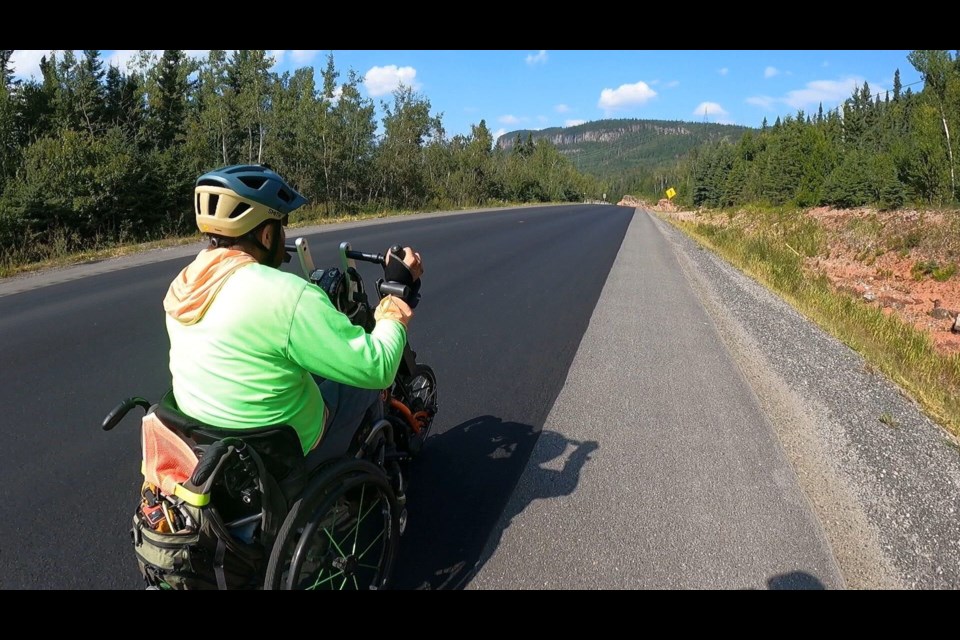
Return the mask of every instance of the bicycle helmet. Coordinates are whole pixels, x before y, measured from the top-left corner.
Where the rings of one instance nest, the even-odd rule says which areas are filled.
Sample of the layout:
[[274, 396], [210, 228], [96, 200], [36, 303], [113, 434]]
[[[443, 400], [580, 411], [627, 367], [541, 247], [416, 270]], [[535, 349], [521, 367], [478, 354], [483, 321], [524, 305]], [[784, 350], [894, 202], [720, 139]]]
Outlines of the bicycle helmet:
[[196, 181], [194, 202], [197, 225], [201, 232], [236, 238], [248, 233], [266, 220], [284, 221], [288, 214], [307, 203], [307, 199], [290, 187], [281, 176], [265, 166], [257, 165], [234, 165], [211, 171], [200, 176]]

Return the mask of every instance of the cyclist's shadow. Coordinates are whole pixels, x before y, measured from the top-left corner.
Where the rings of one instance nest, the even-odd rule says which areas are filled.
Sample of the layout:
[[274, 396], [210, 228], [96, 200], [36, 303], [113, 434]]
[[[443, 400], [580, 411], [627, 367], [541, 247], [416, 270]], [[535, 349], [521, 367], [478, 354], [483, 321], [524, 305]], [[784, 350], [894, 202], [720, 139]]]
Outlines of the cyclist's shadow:
[[[493, 416], [480, 416], [432, 436], [411, 469], [408, 500], [409, 526], [401, 540], [393, 588], [404, 589], [462, 589], [482, 564], [485, 545], [489, 538], [492, 548], [514, 517], [533, 501], [568, 495], [576, 489], [582, 467], [599, 445], [593, 441], [572, 441], [553, 431], [538, 431], [529, 425], [503, 421]], [[520, 476], [525, 473], [522, 486], [516, 486]]]

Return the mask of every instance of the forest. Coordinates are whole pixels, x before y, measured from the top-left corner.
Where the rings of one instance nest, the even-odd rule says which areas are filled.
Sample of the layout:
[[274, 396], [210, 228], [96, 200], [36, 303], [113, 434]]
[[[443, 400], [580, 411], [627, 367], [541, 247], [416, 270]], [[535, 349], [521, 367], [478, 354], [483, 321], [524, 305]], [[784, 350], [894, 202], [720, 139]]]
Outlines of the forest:
[[47, 257], [53, 244], [60, 253], [195, 233], [191, 191], [197, 175], [221, 166], [248, 163], [266, 164], [285, 177], [312, 202], [299, 216], [318, 219], [387, 211], [412, 211], [491, 206], [507, 203], [583, 201], [604, 192], [598, 180], [582, 174], [552, 144], [525, 139], [509, 152], [494, 149], [492, 135], [483, 120], [471, 127], [471, 135], [446, 136], [441, 119], [426, 97], [402, 85], [382, 107], [383, 118], [378, 122], [376, 104], [360, 92], [362, 79], [355, 70], [339, 71], [331, 54], [319, 74], [310, 66], [279, 74], [271, 71], [274, 61], [266, 50], [211, 50], [204, 60], [193, 60], [182, 50], [166, 50], [159, 56], [143, 50], [125, 70], [104, 63], [99, 50], [55, 51], [41, 61], [42, 80], [16, 79], [11, 63], [12, 50], [0, 50], [0, 259], [0, 264], [23, 263]]

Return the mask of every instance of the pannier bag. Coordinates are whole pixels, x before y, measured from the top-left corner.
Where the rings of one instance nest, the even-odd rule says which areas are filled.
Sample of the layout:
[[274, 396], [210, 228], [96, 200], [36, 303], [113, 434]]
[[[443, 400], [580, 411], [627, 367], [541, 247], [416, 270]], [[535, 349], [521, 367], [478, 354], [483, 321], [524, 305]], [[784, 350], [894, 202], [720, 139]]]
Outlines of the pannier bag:
[[134, 515], [131, 535], [140, 571], [149, 588], [183, 590], [208, 589], [255, 589], [261, 586], [265, 547], [253, 538], [260, 524], [259, 504], [249, 505], [250, 517], [239, 519], [242, 525], [227, 528], [218, 509], [211, 504], [210, 486], [205, 486], [206, 491], [199, 493], [187, 482], [200, 460], [192, 447], [176, 433], [166, 427], [152, 411], [142, 418], [143, 467], [144, 480], [141, 490], [141, 499]]

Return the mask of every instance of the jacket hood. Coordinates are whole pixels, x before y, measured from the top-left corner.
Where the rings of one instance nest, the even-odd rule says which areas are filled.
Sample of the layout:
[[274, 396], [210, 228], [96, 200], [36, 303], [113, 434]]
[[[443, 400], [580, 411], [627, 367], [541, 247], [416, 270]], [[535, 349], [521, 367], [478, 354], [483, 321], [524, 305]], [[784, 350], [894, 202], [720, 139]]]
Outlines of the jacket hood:
[[240, 268], [258, 262], [252, 256], [242, 251], [226, 248], [217, 248], [202, 250], [193, 262], [183, 269], [171, 284], [164, 299], [164, 308], [167, 314], [182, 324], [187, 325], [195, 324], [201, 320], [217, 294], [230, 275]]

